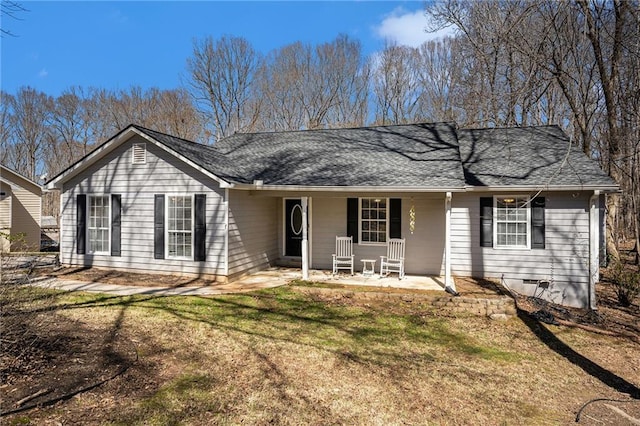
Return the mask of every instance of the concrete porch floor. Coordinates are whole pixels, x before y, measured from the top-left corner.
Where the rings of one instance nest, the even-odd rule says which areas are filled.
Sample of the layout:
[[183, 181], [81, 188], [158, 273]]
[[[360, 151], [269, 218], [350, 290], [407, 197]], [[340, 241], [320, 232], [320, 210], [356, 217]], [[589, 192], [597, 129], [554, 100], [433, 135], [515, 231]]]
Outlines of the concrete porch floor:
[[357, 271], [353, 276], [347, 273], [342, 272], [333, 276], [331, 271], [317, 270], [311, 270], [309, 276], [309, 280], [337, 284], [379, 287], [386, 287], [402, 289], [427, 290], [444, 291], [444, 277], [406, 275], [401, 281], [396, 274], [391, 274], [383, 278], [377, 273], [370, 276], [365, 276]]
[[[397, 274], [390, 274], [389, 276], [381, 278], [377, 273], [371, 276], [363, 276], [361, 272], [356, 272], [353, 276], [348, 273], [341, 272], [334, 276], [329, 270], [309, 270], [309, 281], [322, 282], [334, 284], [377, 287], [382, 287], [404, 289], [425, 290], [444, 291], [444, 277], [432, 276], [423, 276], [407, 275], [400, 281]], [[248, 277], [253, 277], [260, 276], [265, 278], [269, 276], [276, 276], [290, 280], [298, 279], [302, 278], [301, 270], [297, 268], [276, 267], [254, 274]]]

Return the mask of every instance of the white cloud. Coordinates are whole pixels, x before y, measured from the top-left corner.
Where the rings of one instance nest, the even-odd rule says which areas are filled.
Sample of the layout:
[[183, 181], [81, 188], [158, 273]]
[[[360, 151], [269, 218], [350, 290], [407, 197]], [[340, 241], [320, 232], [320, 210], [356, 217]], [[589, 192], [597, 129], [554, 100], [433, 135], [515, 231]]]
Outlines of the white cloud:
[[49, 75], [48, 71], [44, 68], [39, 71], [38, 76], [41, 78], [45, 78]]
[[417, 47], [426, 41], [435, 39], [454, 34], [454, 29], [450, 27], [431, 33], [426, 31], [428, 24], [428, 20], [425, 15], [425, 11], [421, 9], [413, 12], [406, 11], [402, 8], [397, 8], [385, 17], [379, 25], [374, 28], [377, 36], [383, 39], [392, 41], [400, 45], [404, 45], [413, 47]]
[[117, 9], [113, 9], [110, 14], [109, 17], [111, 20], [118, 24], [123, 24], [128, 22], [129, 18], [127, 15], [123, 14], [121, 10]]

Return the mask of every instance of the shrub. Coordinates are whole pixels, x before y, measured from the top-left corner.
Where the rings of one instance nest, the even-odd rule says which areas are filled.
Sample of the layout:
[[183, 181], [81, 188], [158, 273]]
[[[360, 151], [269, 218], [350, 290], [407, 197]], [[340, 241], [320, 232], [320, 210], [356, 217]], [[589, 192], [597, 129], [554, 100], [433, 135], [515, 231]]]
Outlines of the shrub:
[[621, 262], [616, 262], [611, 267], [611, 281], [615, 288], [615, 289], [619, 304], [624, 307], [628, 307], [633, 303], [635, 298], [640, 294], [640, 272], [625, 267], [625, 264]]

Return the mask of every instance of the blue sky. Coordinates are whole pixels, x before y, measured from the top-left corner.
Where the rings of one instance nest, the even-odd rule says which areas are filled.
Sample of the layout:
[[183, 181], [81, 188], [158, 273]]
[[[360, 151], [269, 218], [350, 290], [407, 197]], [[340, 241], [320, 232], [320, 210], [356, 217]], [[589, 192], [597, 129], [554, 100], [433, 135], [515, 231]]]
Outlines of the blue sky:
[[54, 1], [40, 2], [21, 2], [29, 11], [19, 15], [22, 20], [3, 18], [2, 27], [17, 35], [1, 38], [1, 89], [14, 94], [20, 86], [30, 86], [54, 96], [71, 86], [125, 89], [133, 85], [149, 88], [169, 89], [179, 87], [187, 77], [185, 70], [186, 60], [192, 53], [193, 40], [211, 36], [215, 38], [225, 34], [244, 37], [259, 51], [263, 53], [296, 41], [319, 43], [333, 40], [340, 32], [361, 40], [366, 55], [380, 50], [387, 38], [400, 44], [415, 45], [435, 35], [425, 33], [424, 1], [295, 2], [224, 2], [210, 1], [188, 2], [169, 1], [61, 2]]

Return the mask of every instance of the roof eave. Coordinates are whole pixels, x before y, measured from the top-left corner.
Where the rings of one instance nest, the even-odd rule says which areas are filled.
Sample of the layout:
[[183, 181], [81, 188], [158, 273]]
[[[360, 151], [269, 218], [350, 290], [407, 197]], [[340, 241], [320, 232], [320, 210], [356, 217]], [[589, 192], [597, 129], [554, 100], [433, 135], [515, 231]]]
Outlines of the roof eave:
[[[44, 187], [36, 182], [4, 166], [0, 167], [11, 175], [13, 175], [27, 183], [28, 185], [32, 185], [34, 187], [39, 191], [41, 196]], [[23, 183], [22, 185], [14, 180], [8, 179], [4, 177], [0, 174], [0, 181], [1, 181], [8, 185], [12, 188], [18, 188], [26, 190], [30, 192], [35, 192], [26, 187]]]
[[249, 184], [235, 183], [229, 185], [229, 188], [240, 190], [277, 191], [300, 192], [422, 192], [426, 193], [461, 192], [465, 190], [463, 186], [453, 187], [427, 187], [405, 186], [323, 186], [313, 185], [309, 186], [301, 185], [266, 185], [257, 183]]
[[96, 148], [84, 157], [61, 172], [56, 176], [45, 184], [45, 188], [49, 190], [58, 189], [62, 189], [62, 184], [80, 173], [84, 170], [104, 157], [133, 136], [137, 135], [152, 143], [194, 168], [218, 182], [222, 188], [228, 187], [229, 183], [220, 178], [208, 170], [203, 168], [146, 133], [132, 125], [131, 125], [107, 141]]
[[584, 185], [522, 185], [516, 186], [510, 185], [488, 186], [468, 186], [464, 189], [469, 192], [518, 192], [541, 191], [593, 191], [597, 190], [606, 193], [613, 193], [619, 191], [619, 185], [590, 185], [586, 184]]

